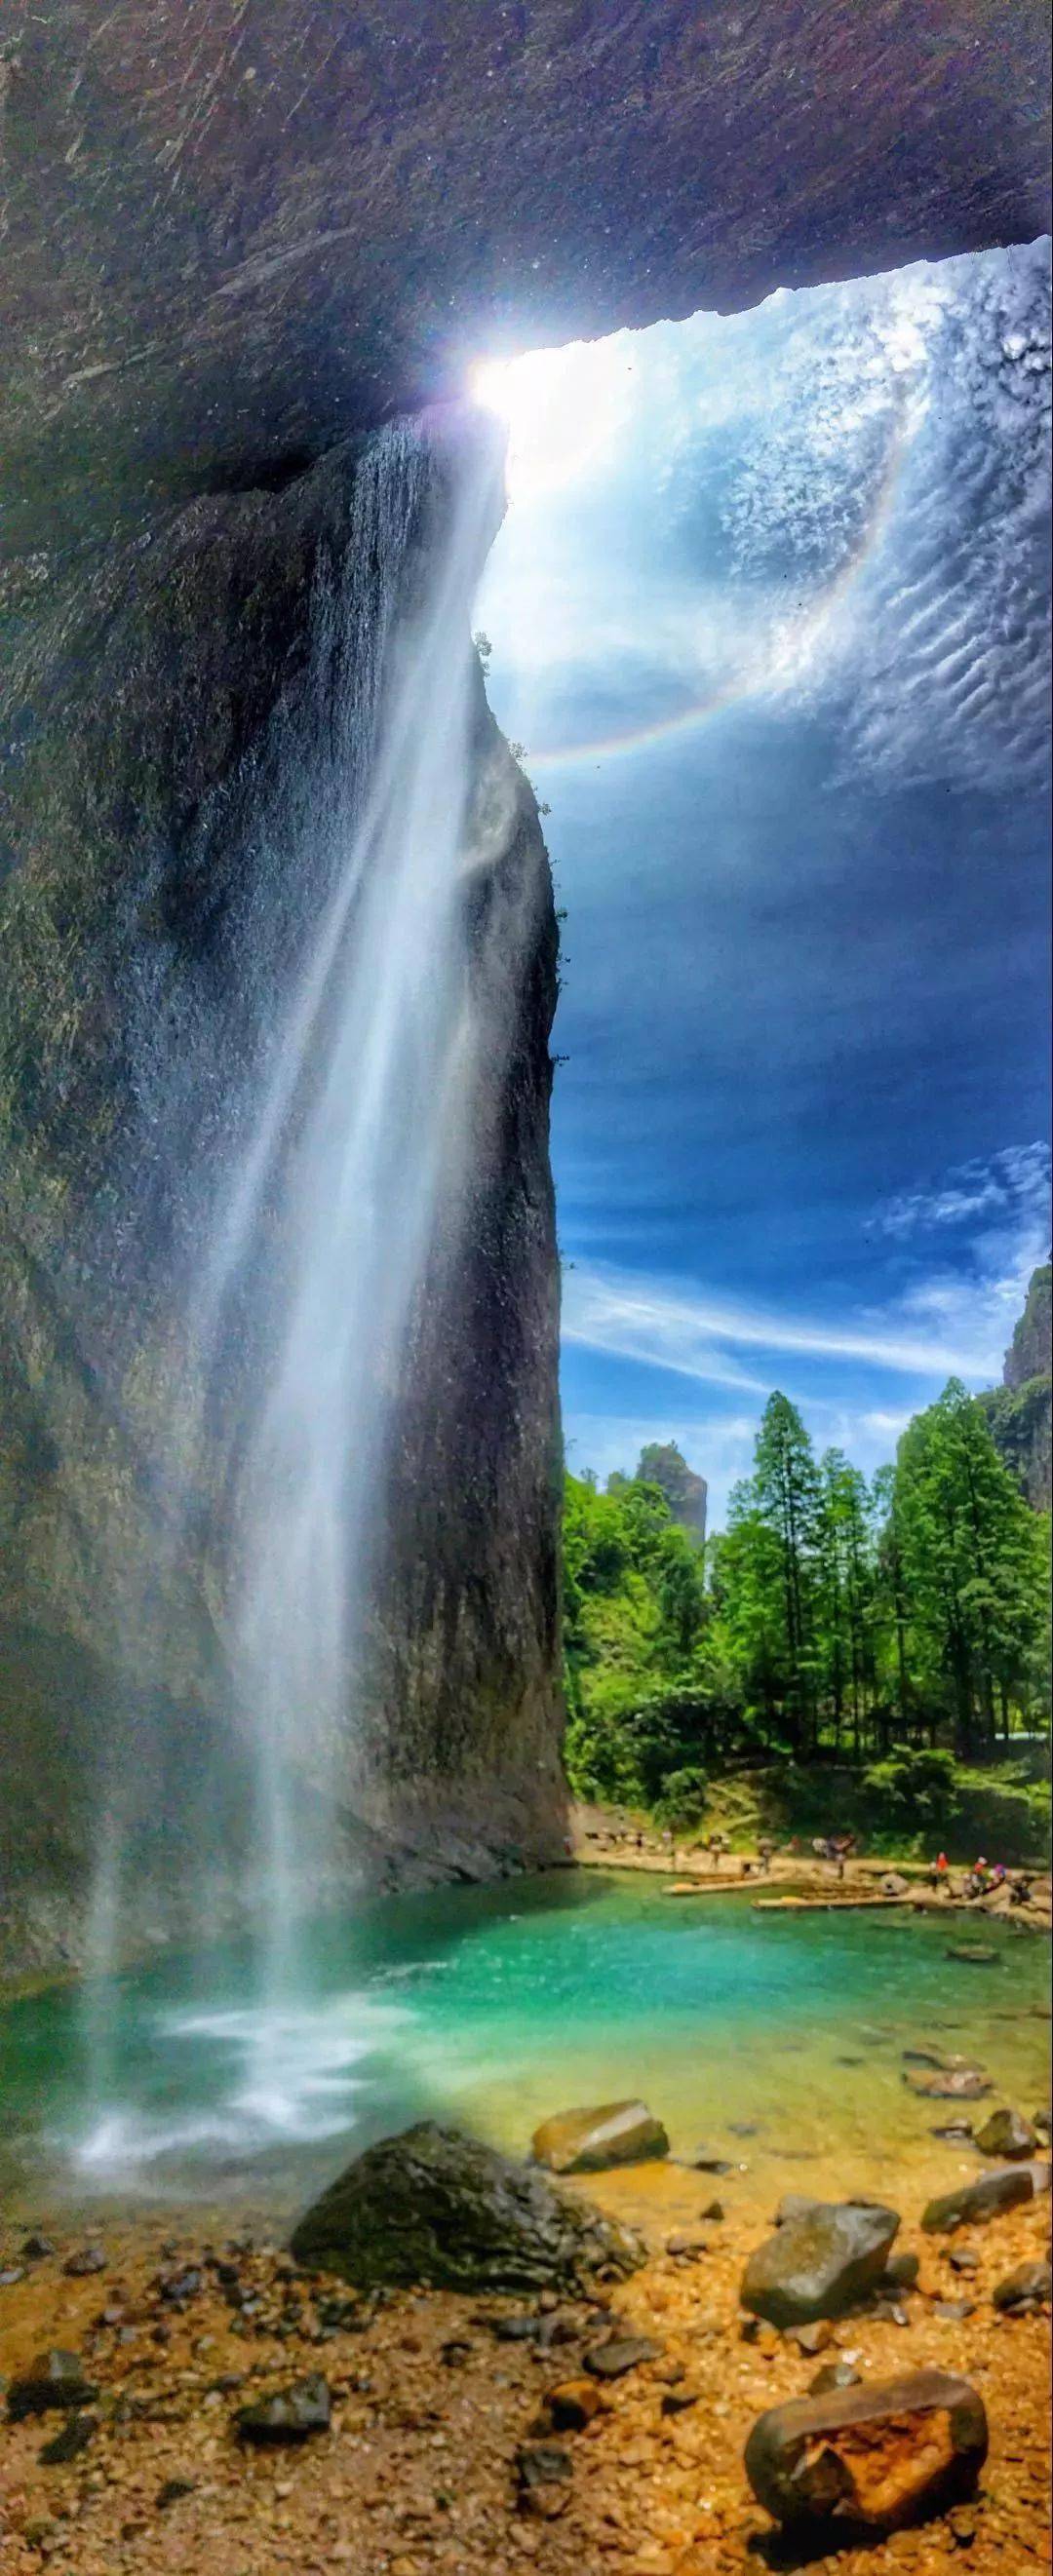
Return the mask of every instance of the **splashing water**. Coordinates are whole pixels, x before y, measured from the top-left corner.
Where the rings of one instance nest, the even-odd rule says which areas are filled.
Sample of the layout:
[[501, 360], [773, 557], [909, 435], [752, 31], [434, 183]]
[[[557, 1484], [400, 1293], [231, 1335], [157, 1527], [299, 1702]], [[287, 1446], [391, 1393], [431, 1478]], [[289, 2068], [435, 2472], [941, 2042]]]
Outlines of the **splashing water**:
[[[449, 529], [420, 615], [394, 642], [389, 704], [381, 721], [372, 781], [280, 1055], [247, 1166], [236, 1216], [244, 1241], [250, 1238], [305, 1077], [311, 1090], [290, 1157], [284, 1223], [293, 1250], [273, 1373], [264, 1388], [247, 1453], [241, 1496], [241, 1575], [232, 1622], [232, 1656], [239, 1698], [257, 1745], [264, 1855], [268, 1874], [272, 1975], [288, 1974], [290, 1929], [307, 1875], [316, 1877], [333, 1808], [336, 1748], [353, 1698], [370, 1518], [376, 1509], [387, 1418], [395, 1394], [410, 1307], [425, 1265], [439, 1190], [451, 1187], [458, 1153], [458, 1109], [471, 1064], [472, 1014], [460, 884], [467, 814], [472, 693], [471, 601], [499, 508], [493, 442], [459, 457]], [[297, 1773], [315, 1792], [308, 1830], [298, 1831]], [[240, 1249], [228, 1229], [225, 1262]]]
[[[267, 757], [276, 782], [246, 857], [260, 933], [237, 957], [259, 1025], [279, 1020], [256, 1077], [255, 1113], [240, 1125], [233, 1097], [234, 1150], [220, 1174], [188, 1301], [189, 1370], [172, 1410], [169, 1465], [184, 1498], [172, 1521], [171, 1562], [197, 1543], [192, 1517], [216, 1488], [208, 1454], [222, 1457], [220, 1549], [225, 1598], [214, 1610], [235, 1704], [230, 1779], [249, 1771], [257, 1811], [242, 1854], [218, 1854], [227, 1889], [241, 1877], [266, 1927], [261, 1980], [272, 1997], [296, 1990], [295, 1918], [339, 1861], [338, 1808], [352, 1789], [370, 1546], [382, 1513], [386, 1438], [401, 1385], [407, 1333], [441, 1210], [444, 1234], [456, 1217], [463, 1108], [476, 1056], [465, 886], [471, 836], [472, 726], [481, 684], [470, 635], [473, 594], [503, 506], [501, 440], [465, 412], [392, 425], [357, 460], [345, 561], [318, 582], [312, 617], [314, 696], [306, 727], [278, 729]], [[85, 2015], [116, 1957], [142, 1778], [111, 1779], [99, 1838]], [[188, 1837], [199, 1932], [219, 1929], [212, 1907], [220, 1812], [206, 1764], [200, 1780], [177, 1778], [172, 1795]], [[109, 2095], [105, 2033], [91, 2047], [101, 2096]], [[282, 1000], [283, 934], [300, 963]], [[297, 935], [307, 909], [318, 919], [305, 954]]]

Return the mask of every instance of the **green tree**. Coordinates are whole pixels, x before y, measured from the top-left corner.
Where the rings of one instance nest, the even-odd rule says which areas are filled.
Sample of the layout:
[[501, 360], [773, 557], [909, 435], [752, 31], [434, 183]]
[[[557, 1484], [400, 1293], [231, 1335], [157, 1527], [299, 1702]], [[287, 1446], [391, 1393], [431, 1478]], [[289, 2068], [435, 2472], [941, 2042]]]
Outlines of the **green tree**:
[[778, 1391], [768, 1399], [756, 1441], [752, 1488], [755, 1509], [778, 1542], [785, 1640], [785, 1708], [793, 1745], [804, 1753], [814, 1747], [817, 1669], [815, 1606], [820, 1501], [818, 1478], [812, 1445], [798, 1410]]
[[997, 1721], [1008, 1735], [1011, 1704], [1025, 1705], [1033, 1686], [1034, 1651], [1041, 1632], [1041, 1524], [1025, 1503], [999, 1457], [981, 1407], [952, 1378], [936, 1404], [914, 1418], [900, 1441], [892, 1493], [904, 1590], [909, 1602], [912, 1649], [919, 1693], [950, 1716], [961, 1754], [994, 1742]]

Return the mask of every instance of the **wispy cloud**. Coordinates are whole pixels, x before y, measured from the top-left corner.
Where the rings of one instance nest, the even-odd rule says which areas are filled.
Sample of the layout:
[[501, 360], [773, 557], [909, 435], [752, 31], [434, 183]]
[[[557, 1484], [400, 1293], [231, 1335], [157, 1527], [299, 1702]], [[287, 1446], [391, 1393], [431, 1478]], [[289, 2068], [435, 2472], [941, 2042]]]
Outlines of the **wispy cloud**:
[[[1033, 1268], [1045, 1257], [1048, 1240], [1049, 1149], [1037, 1143], [952, 1169], [928, 1187], [902, 1194], [877, 1212], [876, 1227], [897, 1242], [916, 1237], [920, 1254], [883, 1306], [829, 1317], [775, 1310], [708, 1294], [703, 1286], [585, 1261], [568, 1268], [564, 1288], [563, 1339], [596, 1352], [751, 1396], [766, 1396], [782, 1360], [826, 1364], [836, 1384], [830, 1400], [808, 1399], [828, 1423], [819, 1436], [847, 1446], [849, 1422], [866, 1450], [889, 1454], [910, 1413], [900, 1405], [874, 1406], [858, 1393], [861, 1372], [876, 1371], [919, 1381], [918, 1402], [951, 1373], [976, 1387], [995, 1381]], [[955, 1259], [947, 1257], [941, 1238], [956, 1234]], [[759, 1374], [755, 1353], [769, 1363]]]
[[1051, 1170], [1049, 1146], [1038, 1141], [1026, 1146], [1008, 1148], [986, 1161], [976, 1158], [952, 1169], [928, 1188], [919, 1188], [896, 1195], [879, 1211], [877, 1221], [884, 1234], [904, 1239], [932, 1230], [958, 1226], [973, 1227], [996, 1218], [1007, 1221], [1014, 1229], [1024, 1224], [1037, 1226], [1040, 1233], [1048, 1226]]
[[851, 1362], [926, 1378], [953, 1372], [974, 1374], [975, 1353], [970, 1346], [956, 1347], [941, 1330], [925, 1335], [905, 1329], [902, 1318], [827, 1320], [759, 1310], [707, 1297], [702, 1290], [675, 1288], [648, 1277], [582, 1263], [568, 1272], [564, 1293], [563, 1338], [603, 1352], [708, 1382], [766, 1393], [772, 1381], [750, 1372], [732, 1355], [738, 1350]]

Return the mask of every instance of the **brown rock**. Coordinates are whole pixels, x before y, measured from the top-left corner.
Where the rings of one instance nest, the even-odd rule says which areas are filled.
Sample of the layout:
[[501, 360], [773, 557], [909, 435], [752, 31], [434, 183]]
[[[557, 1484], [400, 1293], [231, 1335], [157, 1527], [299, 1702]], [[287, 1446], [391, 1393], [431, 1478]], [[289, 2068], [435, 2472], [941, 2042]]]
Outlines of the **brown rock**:
[[663, 2348], [660, 2343], [644, 2336], [615, 2336], [592, 2348], [585, 2358], [585, 2367], [593, 2376], [606, 2380], [617, 2379], [646, 2362], [660, 2358]]
[[669, 2141], [665, 2129], [640, 2100], [633, 2099], [586, 2109], [576, 2109], [548, 2119], [534, 2132], [531, 2151], [536, 2162], [559, 2174], [594, 2171], [668, 2155]]
[[903, 2081], [911, 2091], [926, 2098], [980, 2099], [992, 2089], [989, 2080], [975, 2067], [951, 2067], [941, 2070], [928, 2070], [910, 2065], [903, 2070]]
[[789, 2328], [787, 2332], [787, 2340], [793, 2342], [802, 2353], [808, 2357], [816, 2356], [828, 2347], [832, 2340], [833, 2329], [829, 2321], [822, 2319], [809, 2324]]
[[753, 2427], [746, 2446], [745, 2463], [753, 2493], [778, 2522], [832, 2522], [860, 2529], [887, 2531], [950, 2505], [973, 2492], [988, 2448], [987, 2422], [982, 2400], [967, 2381], [930, 2369], [889, 2382], [810, 2397], [770, 2409]]
[[602, 2398], [594, 2379], [587, 2377], [579, 2377], [562, 2382], [547, 2392], [545, 2401], [554, 2431], [562, 2432], [584, 2430], [601, 2408]]

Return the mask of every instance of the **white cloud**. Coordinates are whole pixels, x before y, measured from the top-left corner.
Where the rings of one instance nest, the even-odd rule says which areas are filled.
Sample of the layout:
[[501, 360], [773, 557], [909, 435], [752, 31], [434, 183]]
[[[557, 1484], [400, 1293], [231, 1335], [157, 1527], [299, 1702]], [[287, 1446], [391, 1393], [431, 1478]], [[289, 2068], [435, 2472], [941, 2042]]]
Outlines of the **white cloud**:
[[986, 1161], [977, 1157], [952, 1169], [933, 1185], [897, 1194], [877, 1214], [881, 1231], [901, 1239], [933, 1229], [976, 1222], [996, 1214], [1016, 1226], [1037, 1226], [1040, 1233], [1048, 1227], [1051, 1171], [1049, 1147], [1038, 1140], [1028, 1146], [1007, 1148]]
[[795, 718], [803, 709], [836, 717], [846, 772], [863, 770], [879, 784], [949, 782], [1007, 789], [1039, 783], [1048, 772], [1050, 359], [1048, 245], [1035, 244], [772, 298], [752, 313], [693, 320], [526, 358], [501, 371], [500, 397], [513, 414], [513, 504], [487, 573], [481, 612], [504, 664], [538, 681], [540, 731], [530, 750], [548, 750], [545, 675], [619, 698], [606, 730], [616, 739], [639, 722], [639, 657], [687, 703], [744, 692]]
[[838, 1321], [769, 1312], [708, 1297], [702, 1289], [674, 1287], [646, 1275], [575, 1263], [564, 1283], [563, 1339], [642, 1364], [664, 1368], [701, 1381], [767, 1392], [772, 1380], [749, 1372], [732, 1356], [737, 1349], [813, 1359], [856, 1362], [898, 1373], [928, 1377], [975, 1373], [971, 1345], [959, 1345], [947, 1336], [938, 1313], [932, 1317], [937, 1329], [919, 1332], [901, 1312]]

